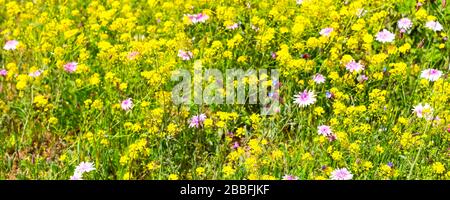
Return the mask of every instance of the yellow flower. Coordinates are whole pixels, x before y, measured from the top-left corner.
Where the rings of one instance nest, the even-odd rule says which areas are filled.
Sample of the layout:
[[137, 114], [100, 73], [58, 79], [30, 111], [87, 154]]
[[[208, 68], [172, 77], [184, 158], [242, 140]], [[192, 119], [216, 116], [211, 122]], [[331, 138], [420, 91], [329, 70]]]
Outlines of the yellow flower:
[[281, 150], [277, 149], [278, 150], [272, 151], [272, 154], [271, 155], [274, 160], [275, 160], [279, 159], [283, 157], [283, 152]]
[[167, 129], [168, 133], [172, 135], [178, 132], [178, 128], [176, 124], [172, 123], [170, 123], [167, 127]]
[[328, 180], [326, 177], [322, 176], [317, 176], [313, 179], [316, 180]]
[[123, 157], [122, 155], [119, 161], [120, 165], [122, 165], [123, 166], [128, 164], [129, 158], [127, 155], [123, 155]]
[[420, 85], [424, 87], [428, 87], [429, 83], [430, 82], [426, 79], [421, 79], [419, 83], [420, 83]]
[[123, 180], [130, 180], [132, 178], [132, 174], [130, 172], [126, 172], [123, 176]]
[[372, 43], [373, 41], [373, 36], [369, 34], [365, 34], [363, 37], [363, 41], [366, 43]]
[[260, 118], [259, 114], [255, 114], [255, 113], [251, 115], [250, 118], [250, 119], [253, 124], [259, 123], [260, 119]]
[[314, 109], [314, 113], [318, 116], [322, 116], [323, 113], [325, 113], [324, 109], [322, 107], [318, 106]]
[[213, 122], [213, 120], [209, 118], [208, 118], [204, 120], [204, 124], [205, 128], [208, 128], [212, 126]]
[[248, 175], [248, 180], [258, 180], [259, 179], [258, 175], [254, 174], [255, 173], [250, 173], [249, 177]]
[[313, 159], [312, 155], [308, 152], [306, 153], [304, 153], [301, 158], [301, 159], [305, 161], [309, 161], [313, 160]]
[[338, 161], [340, 161], [342, 158], [342, 153], [338, 151], [334, 151], [331, 156], [332, 156], [333, 160]]
[[369, 170], [373, 168], [373, 166], [372, 162], [368, 161], [364, 161], [363, 164], [364, 170], [368, 171]]
[[384, 152], [384, 148], [378, 144], [377, 145], [375, 149], [377, 151], [375, 152], [382, 153]]
[[204, 175], [205, 169], [204, 167], [200, 167], [196, 168], [196, 171], [197, 175], [201, 176]]
[[90, 85], [98, 85], [100, 82], [99, 74], [98, 73], [94, 73], [96, 74], [92, 74], [94, 75], [90, 77], [89, 80]]
[[420, 8], [415, 14], [415, 17], [419, 20], [425, 20], [428, 16], [427, 12], [424, 8]]
[[102, 101], [97, 99], [98, 100], [96, 100], [92, 103], [91, 107], [95, 109], [100, 110], [103, 108], [103, 103]]
[[16, 89], [20, 90], [24, 90], [26, 88], [27, 84], [27, 82], [25, 81], [19, 81], [18, 83], [17, 81], [16, 88]]
[[174, 174], [170, 174], [168, 177], [168, 180], [178, 180], [179, 179], [178, 175]]
[[144, 108], [148, 107], [150, 104], [150, 102], [146, 101], [142, 101], [141, 103], [141, 107]]
[[153, 161], [152, 161], [146, 165], [147, 170], [151, 171], [154, 170], [158, 169], [159, 167], [159, 165]]
[[404, 54], [404, 53], [408, 52], [411, 48], [411, 45], [408, 43], [406, 43], [400, 47], [399, 50], [400, 52]]
[[399, 117], [398, 120], [398, 122], [404, 125], [408, 124], [408, 119], [403, 117]]
[[125, 91], [127, 89], [128, 85], [127, 83], [121, 83], [119, 87], [120, 90]]
[[351, 143], [350, 146], [350, 151], [353, 153], [358, 153], [360, 149], [360, 147], [358, 143], [356, 141], [355, 143]]
[[59, 161], [64, 162], [66, 160], [67, 156], [68, 155], [64, 154], [59, 157]]
[[443, 174], [445, 171], [445, 166], [440, 162], [436, 162], [434, 163], [433, 163], [432, 167], [433, 171], [437, 174]]
[[52, 117], [49, 119], [49, 123], [54, 125], [58, 123], [58, 119], [56, 117]]
[[243, 127], [241, 127], [236, 130], [236, 135], [237, 137], [241, 137], [245, 135], [246, 131]]
[[48, 102], [47, 98], [41, 95], [39, 95], [35, 97], [33, 101], [33, 102], [36, 106], [37, 108], [41, 108], [46, 106], [48, 103]]
[[223, 121], [218, 121], [216, 124], [217, 127], [220, 128], [224, 128], [226, 125], [227, 124]]
[[235, 171], [232, 166], [228, 165], [227, 165], [223, 167], [222, 171], [226, 177], [232, 176], [235, 172]]

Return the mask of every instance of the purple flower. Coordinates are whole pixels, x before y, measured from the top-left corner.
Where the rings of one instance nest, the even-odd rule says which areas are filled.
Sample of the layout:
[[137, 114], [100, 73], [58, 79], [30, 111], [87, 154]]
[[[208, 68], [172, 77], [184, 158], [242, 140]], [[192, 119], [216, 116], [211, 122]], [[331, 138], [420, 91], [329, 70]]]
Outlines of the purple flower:
[[70, 73], [72, 73], [76, 71], [78, 63], [76, 62], [70, 62], [64, 65], [64, 70]]
[[332, 134], [332, 131], [330, 126], [325, 125], [321, 125], [319, 126], [318, 127], [318, 133], [319, 135], [328, 136]]
[[367, 76], [362, 74], [363, 75], [359, 75], [357, 78], [357, 81], [360, 82], [360, 83], [365, 81], [369, 79], [368, 78]]
[[332, 28], [328, 28], [330, 27], [322, 29], [319, 33], [321, 36], [329, 37], [331, 33], [332, 33], [334, 29]]
[[332, 93], [328, 91], [326, 91], [326, 98], [330, 99], [331, 98], [334, 96], [333, 93]]
[[334, 134], [331, 134], [327, 136], [328, 140], [331, 142], [335, 141], [337, 138], [338, 137]]
[[239, 26], [239, 24], [238, 23], [234, 23], [234, 24], [227, 26], [226, 28], [230, 30], [234, 30], [238, 28]]
[[28, 76], [35, 78], [41, 75], [43, 71], [44, 70], [37, 70], [28, 74], [30, 75]]
[[121, 108], [126, 111], [130, 110], [133, 106], [133, 103], [131, 99], [132, 98], [128, 98], [128, 99], [123, 100], [121, 104]]
[[239, 144], [236, 140], [236, 142], [234, 142], [233, 147], [233, 149], [236, 149], [241, 146]]
[[9, 72], [5, 69], [1, 69], [0, 72], [0, 76], [6, 76], [8, 73]]
[[207, 19], [209, 19], [209, 16], [205, 14], [201, 13], [197, 14], [188, 14], [186, 15], [193, 24], [199, 23], [203, 23], [206, 22]]
[[271, 55], [272, 59], [276, 59], [277, 58], [277, 54], [274, 52], [272, 52]]
[[179, 50], [178, 54], [178, 58], [179, 57], [183, 60], [191, 60], [189, 59], [193, 58], [193, 53], [189, 51], [187, 51]]
[[272, 86], [276, 88], [279, 88], [281, 86], [281, 82], [280, 82], [277, 80], [272, 80]]
[[137, 51], [132, 51], [134, 52], [130, 52], [127, 56], [128, 59], [131, 60], [135, 59], [139, 54], [139, 52]]
[[206, 119], [206, 115], [204, 114], [200, 114], [199, 116], [199, 120], [202, 122]]
[[232, 132], [228, 132], [227, 135], [228, 137], [233, 138], [234, 137], [234, 133]]
[[298, 177], [297, 176], [289, 175], [284, 175], [283, 178], [283, 180], [298, 180]]
[[199, 114], [201, 115], [196, 115], [191, 118], [191, 121], [189, 127], [192, 128], [192, 127], [199, 128], [201, 126], [203, 126], [203, 123], [206, 118], [206, 115], [204, 114]]
[[197, 15], [197, 21], [201, 23], [207, 22], [205, 21], [210, 18], [209, 17], [209, 16], [205, 14], [201, 13], [200, 13], [198, 14]]
[[392, 162], [388, 162], [388, 164], [387, 165], [392, 168], [394, 165]]

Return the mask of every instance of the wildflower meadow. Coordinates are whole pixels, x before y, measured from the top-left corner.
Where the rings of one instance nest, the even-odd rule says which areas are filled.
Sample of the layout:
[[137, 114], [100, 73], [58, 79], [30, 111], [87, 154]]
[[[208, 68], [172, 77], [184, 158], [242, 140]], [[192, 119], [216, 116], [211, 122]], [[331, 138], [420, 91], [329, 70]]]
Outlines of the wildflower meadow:
[[450, 2], [443, 0], [135, 0], [36, 0], [30, 1], [0, 0], [0, 179], [125, 180], [385, 180], [450, 179], [450, 78]]

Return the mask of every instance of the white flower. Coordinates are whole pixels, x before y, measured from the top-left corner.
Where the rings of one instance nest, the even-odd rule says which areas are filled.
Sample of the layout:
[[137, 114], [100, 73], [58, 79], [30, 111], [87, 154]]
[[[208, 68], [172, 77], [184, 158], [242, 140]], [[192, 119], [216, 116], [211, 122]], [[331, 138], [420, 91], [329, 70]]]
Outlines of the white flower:
[[437, 21], [428, 21], [425, 26], [426, 27], [436, 32], [438, 31], [442, 31], [443, 29], [442, 25]]
[[339, 169], [339, 168], [337, 169], [332, 172], [331, 173], [331, 179], [334, 180], [350, 180], [354, 177], [353, 176], [346, 168]]
[[94, 165], [92, 162], [82, 162], [76, 167], [75, 172], [77, 172], [83, 174], [83, 173], [88, 172], [95, 170]]
[[331, 33], [332, 33], [334, 29], [332, 28], [328, 28], [330, 27], [322, 29], [319, 33], [322, 37], [323, 36], [329, 37]]
[[75, 172], [73, 176], [70, 177], [70, 180], [84, 180], [82, 178], [82, 174], [80, 173]]
[[317, 74], [313, 76], [313, 80], [316, 84], [320, 84], [325, 82], [325, 77], [321, 74]]
[[408, 18], [404, 18], [400, 19], [397, 23], [398, 28], [404, 30], [410, 30], [408, 29], [412, 28], [412, 21]]
[[294, 103], [299, 105], [301, 107], [306, 107], [310, 105], [315, 103], [316, 101], [316, 96], [314, 93], [314, 91], [310, 91], [304, 90], [304, 91], [299, 93], [298, 95], [294, 95]]
[[357, 73], [363, 70], [364, 70], [364, 64], [363, 66], [360, 62], [356, 62], [353, 60], [351, 61], [350, 62], [346, 64], [346, 69], [351, 72], [357, 72]]
[[430, 80], [428, 81], [433, 81], [433, 82], [439, 79], [442, 75], [443, 74], [442, 71], [434, 69], [425, 69], [427, 70], [423, 70], [420, 77], [423, 78]]
[[379, 32], [376, 36], [376, 40], [383, 43], [389, 42], [393, 42], [395, 39], [395, 34], [392, 33], [385, 29], [384, 30]]
[[419, 105], [414, 106], [413, 111], [417, 116], [419, 118], [427, 118], [425, 119], [430, 120], [434, 117], [432, 117], [433, 113], [433, 108], [428, 104], [422, 105], [422, 103], [417, 104]]
[[73, 175], [70, 178], [70, 180], [82, 180], [83, 173], [89, 172], [95, 170], [94, 165], [92, 162], [81, 162], [76, 168]]
[[359, 18], [365, 15], [367, 12], [365, 9], [361, 8], [359, 8], [356, 13], [357, 17]]
[[14, 50], [18, 47], [16, 46], [20, 43], [16, 40], [10, 40], [6, 42], [3, 49], [6, 50]]

